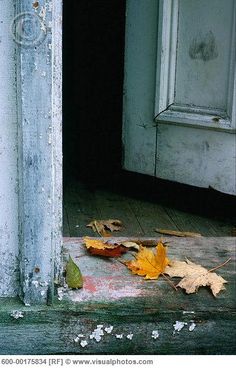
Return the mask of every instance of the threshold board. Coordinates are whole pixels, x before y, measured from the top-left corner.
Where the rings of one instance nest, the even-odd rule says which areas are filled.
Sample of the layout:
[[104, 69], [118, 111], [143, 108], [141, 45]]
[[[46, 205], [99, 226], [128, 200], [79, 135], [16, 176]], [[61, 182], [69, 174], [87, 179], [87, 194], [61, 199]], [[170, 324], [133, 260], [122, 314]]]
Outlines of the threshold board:
[[[60, 301], [56, 297], [54, 305], [43, 307], [38, 306], [26, 307], [15, 301], [0, 302], [0, 354], [160, 354], [236, 354], [236, 294], [235, 271], [235, 238], [187, 238], [165, 237], [163, 241], [168, 241], [168, 258], [182, 260], [186, 258], [209, 269], [216, 267], [231, 257], [227, 264], [215, 272], [227, 280], [226, 289], [214, 297], [209, 288], [200, 287], [198, 293], [187, 295], [182, 289], [174, 290], [164, 278], [156, 280], [148, 280], [133, 274], [120, 261], [90, 255], [84, 247], [82, 238], [64, 238], [64, 261], [70, 254], [81, 270], [84, 280], [84, 289], [74, 290], [59, 289]], [[23, 317], [16, 319], [11, 316], [13, 310], [23, 311]], [[100, 342], [90, 336], [99, 335], [95, 328], [102, 332]], [[108, 238], [116, 243], [128, 238]], [[155, 243], [160, 237], [145, 239]], [[179, 332], [175, 328], [176, 324], [184, 326]], [[87, 345], [81, 347], [81, 341], [86, 341]]]

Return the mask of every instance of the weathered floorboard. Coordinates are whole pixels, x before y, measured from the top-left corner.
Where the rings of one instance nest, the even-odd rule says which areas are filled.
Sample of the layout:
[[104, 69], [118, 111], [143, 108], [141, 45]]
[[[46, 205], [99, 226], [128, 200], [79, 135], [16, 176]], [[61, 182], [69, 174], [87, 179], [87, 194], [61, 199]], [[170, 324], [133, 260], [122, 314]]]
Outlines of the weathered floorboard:
[[[70, 232], [70, 236], [77, 237], [88, 235], [95, 235], [91, 229], [86, 228], [87, 223], [94, 219], [100, 219], [117, 218], [123, 221], [124, 226], [121, 232], [113, 235], [128, 236], [156, 236], [155, 228], [185, 231], [199, 232], [204, 236], [229, 236], [232, 234], [233, 220], [226, 219], [222, 220], [200, 216], [195, 214], [185, 212], [168, 206], [142, 199], [137, 199], [118, 193], [107, 190], [96, 189], [92, 192], [84, 185], [78, 182], [72, 180], [67, 183], [65, 190], [64, 201], [64, 205], [67, 209]], [[64, 236], [69, 236], [64, 228]]]
[[[64, 291], [64, 295], [61, 301], [56, 300], [53, 306], [36, 306], [26, 307], [19, 302], [0, 299], [0, 348], [1, 354], [60, 354], [64, 353], [83, 354], [236, 354], [236, 294], [235, 271], [235, 238], [209, 238], [181, 239], [172, 237], [163, 239], [170, 241], [168, 252], [170, 258], [182, 259], [186, 256], [197, 263], [210, 268], [220, 264], [228, 258], [232, 257], [231, 261], [216, 272], [227, 280], [226, 288], [215, 299], [207, 288], [200, 288], [197, 294], [186, 295], [182, 290], [176, 291], [163, 279], [156, 281], [147, 281], [140, 277], [131, 274], [125, 266], [116, 260], [110, 260], [88, 255], [80, 239], [68, 238], [64, 240], [64, 257], [66, 261], [69, 252], [82, 270], [84, 281], [84, 288], [76, 291], [70, 290]], [[104, 333], [100, 342], [89, 339], [90, 334], [100, 324], [114, 327], [111, 334]], [[174, 333], [173, 325], [176, 321], [187, 322], [182, 331]], [[79, 342], [73, 341], [79, 333], [85, 336], [81, 339], [87, 341], [88, 345], [83, 349]], [[23, 318], [15, 319], [10, 315], [15, 310], [23, 311]], [[151, 337], [154, 330], [158, 330], [160, 336], [156, 340]], [[196, 325], [194, 331], [188, 331], [193, 320]], [[133, 334], [133, 340], [126, 339], [129, 333]], [[123, 334], [123, 339], [117, 339], [116, 334]], [[122, 238], [112, 238], [111, 241], [118, 241]]]

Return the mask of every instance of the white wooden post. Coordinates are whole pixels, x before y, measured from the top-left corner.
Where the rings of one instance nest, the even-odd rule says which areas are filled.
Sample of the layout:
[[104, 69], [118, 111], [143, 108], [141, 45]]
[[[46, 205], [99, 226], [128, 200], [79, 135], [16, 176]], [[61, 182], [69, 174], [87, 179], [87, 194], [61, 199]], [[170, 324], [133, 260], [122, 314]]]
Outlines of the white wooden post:
[[17, 125], [16, 102], [16, 85], [15, 62], [15, 44], [10, 31], [10, 24], [14, 16], [14, 7], [13, 0], [0, 1], [0, 209], [0, 281], [0, 297], [12, 297], [17, 295], [19, 286], [18, 279], [18, 206], [18, 190], [17, 149]]
[[16, 1], [16, 15], [12, 25], [12, 34], [18, 46], [18, 76], [17, 80], [18, 88], [19, 160], [20, 191], [19, 198], [20, 240], [20, 261], [21, 295], [25, 304], [42, 303], [49, 303], [53, 295], [54, 281], [58, 278], [60, 271], [61, 235], [61, 208], [62, 198], [61, 189], [62, 185], [61, 172], [62, 163], [61, 144], [61, 49], [62, 5], [60, 0], [42, 0], [38, 1], [28, 0]]

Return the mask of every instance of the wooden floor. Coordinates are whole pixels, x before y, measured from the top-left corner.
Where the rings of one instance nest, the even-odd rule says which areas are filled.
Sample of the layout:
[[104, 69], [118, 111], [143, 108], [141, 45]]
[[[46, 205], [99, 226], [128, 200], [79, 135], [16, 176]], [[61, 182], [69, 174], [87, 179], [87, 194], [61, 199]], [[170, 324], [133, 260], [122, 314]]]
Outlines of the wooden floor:
[[146, 200], [135, 198], [118, 193], [102, 189], [90, 190], [83, 184], [76, 181], [69, 181], [64, 189], [64, 216], [63, 233], [65, 237], [95, 236], [94, 232], [85, 226], [93, 219], [118, 219], [122, 221], [124, 226], [122, 231], [112, 234], [115, 236], [151, 236], [158, 236], [154, 229], [159, 228], [183, 231], [198, 232], [205, 236], [232, 236], [233, 224], [229, 219], [220, 219], [203, 217], [196, 214], [187, 213], [175, 208], [168, 207], [163, 205]]

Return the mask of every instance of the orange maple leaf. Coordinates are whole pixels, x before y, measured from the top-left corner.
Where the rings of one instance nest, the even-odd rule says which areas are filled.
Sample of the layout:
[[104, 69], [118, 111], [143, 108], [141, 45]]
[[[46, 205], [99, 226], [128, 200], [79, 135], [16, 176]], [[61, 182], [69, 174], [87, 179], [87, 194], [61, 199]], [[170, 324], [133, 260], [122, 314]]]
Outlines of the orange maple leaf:
[[140, 247], [140, 251], [135, 256], [135, 260], [124, 262], [127, 266], [133, 273], [141, 276], [145, 276], [145, 279], [158, 279], [159, 275], [165, 271], [166, 266], [170, 263], [166, 255], [166, 248], [161, 241], [157, 245], [155, 254], [152, 250], [150, 250], [145, 247]]

